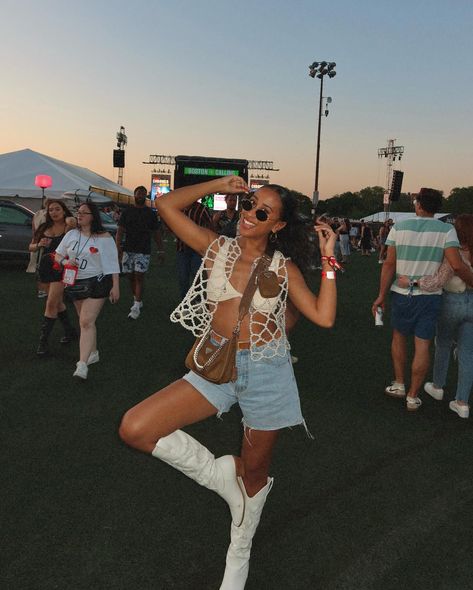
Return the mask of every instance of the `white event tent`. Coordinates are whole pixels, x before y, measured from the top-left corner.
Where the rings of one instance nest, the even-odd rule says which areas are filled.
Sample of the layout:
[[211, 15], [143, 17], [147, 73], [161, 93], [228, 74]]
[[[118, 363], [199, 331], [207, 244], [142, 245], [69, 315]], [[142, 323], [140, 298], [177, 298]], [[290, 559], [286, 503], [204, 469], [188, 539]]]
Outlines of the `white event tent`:
[[111, 200], [96, 192], [92, 191], [90, 187], [96, 188], [132, 196], [132, 191], [88, 169], [62, 161], [29, 149], [25, 149], [0, 155], [0, 198], [8, 197], [22, 203], [33, 209], [38, 209], [41, 205], [42, 189], [34, 185], [36, 175], [44, 174], [51, 176], [53, 184], [51, 188], [45, 190], [45, 197], [64, 198], [87, 197], [96, 202]]

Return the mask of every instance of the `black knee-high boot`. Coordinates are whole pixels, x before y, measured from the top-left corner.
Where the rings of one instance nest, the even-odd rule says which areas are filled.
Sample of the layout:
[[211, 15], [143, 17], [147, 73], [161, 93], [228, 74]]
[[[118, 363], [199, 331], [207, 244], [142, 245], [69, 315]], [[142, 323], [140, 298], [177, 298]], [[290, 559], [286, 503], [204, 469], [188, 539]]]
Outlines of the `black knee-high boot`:
[[44, 316], [41, 326], [39, 344], [36, 352], [38, 356], [45, 356], [48, 352], [48, 339], [51, 332], [53, 328], [56, 318], [51, 318]]
[[78, 336], [75, 329], [71, 323], [66, 309], [63, 311], [58, 313], [58, 318], [62, 325], [64, 330], [64, 334], [60, 341], [61, 344], [67, 344], [74, 340], [76, 340]]

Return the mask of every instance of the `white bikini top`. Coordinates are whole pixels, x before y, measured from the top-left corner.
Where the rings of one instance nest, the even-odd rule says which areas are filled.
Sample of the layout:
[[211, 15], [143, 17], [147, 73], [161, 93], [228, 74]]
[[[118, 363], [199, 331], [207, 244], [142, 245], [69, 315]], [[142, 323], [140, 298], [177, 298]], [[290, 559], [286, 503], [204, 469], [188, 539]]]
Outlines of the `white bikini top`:
[[[183, 300], [170, 316], [171, 321], [179, 323], [198, 337], [202, 336], [210, 330], [214, 314], [219, 302], [243, 296], [230, 282], [235, 263], [242, 254], [237, 239], [219, 236], [209, 246], [203, 258], [202, 263], [190, 289]], [[269, 268], [277, 274], [280, 290], [278, 296], [271, 298], [263, 298], [257, 288], [249, 310], [250, 346], [251, 358], [256, 361], [262, 358], [270, 358], [274, 356], [284, 356], [289, 348], [285, 330], [285, 316], [288, 282], [286, 259], [281, 252], [275, 251]]]
[[[220, 246], [218, 255], [213, 262], [211, 268], [208, 272], [207, 293], [208, 300], [217, 303], [235, 298], [241, 298], [243, 294], [234, 287], [231, 282], [231, 274], [234, 264], [227, 264], [231, 258], [229, 250], [231, 246], [230, 239]], [[259, 288], [257, 288], [253, 297], [252, 304], [252, 309], [259, 311], [263, 310], [267, 313], [272, 313], [278, 305], [279, 297], [269, 298], [263, 298], [260, 293]], [[269, 269], [278, 274], [278, 270], [282, 260], [285, 260], [283, 255], [277, 250], [273, 256]], [[257, 261], [256, 259], [251, 270], [251, 273]]]

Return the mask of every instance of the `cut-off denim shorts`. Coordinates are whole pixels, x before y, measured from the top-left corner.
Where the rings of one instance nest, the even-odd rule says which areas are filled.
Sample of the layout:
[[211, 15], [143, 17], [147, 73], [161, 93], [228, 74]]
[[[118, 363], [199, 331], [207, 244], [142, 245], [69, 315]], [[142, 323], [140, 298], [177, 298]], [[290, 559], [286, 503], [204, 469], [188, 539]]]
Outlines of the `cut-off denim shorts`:
[[283, 357], [279, 356], [253, 361], [249, 349], [238, 350], [236, 355], [237, 381], [220, 384], [216, 384], [208, 381], [191, 370], [183, 377], [217, 409], [218, 417], [223, 413], [228, 412], [234, 404], [238, 403], [243, 415], [243, 423], [246, 428], [257, 430], [270, 431], [298, 425], [303, 425], [307, 430], [301, 410], [298, 390], [289, 353]]

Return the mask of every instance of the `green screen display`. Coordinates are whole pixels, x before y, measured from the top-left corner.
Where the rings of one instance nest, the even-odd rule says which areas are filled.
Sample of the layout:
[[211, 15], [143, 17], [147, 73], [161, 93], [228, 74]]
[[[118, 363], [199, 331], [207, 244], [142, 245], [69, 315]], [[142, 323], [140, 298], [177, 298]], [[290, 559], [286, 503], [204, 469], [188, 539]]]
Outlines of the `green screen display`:
[[201, 203], [206, 207], [213, 210], [214, 206], [214, 195], [207, 195], [201, 199]]
[[211, 168], [184, 167], [184, 175], [212, 176], [217, 177], [221, 176], [234, 175], [238, 175], [238, 170], [230, 170]]

